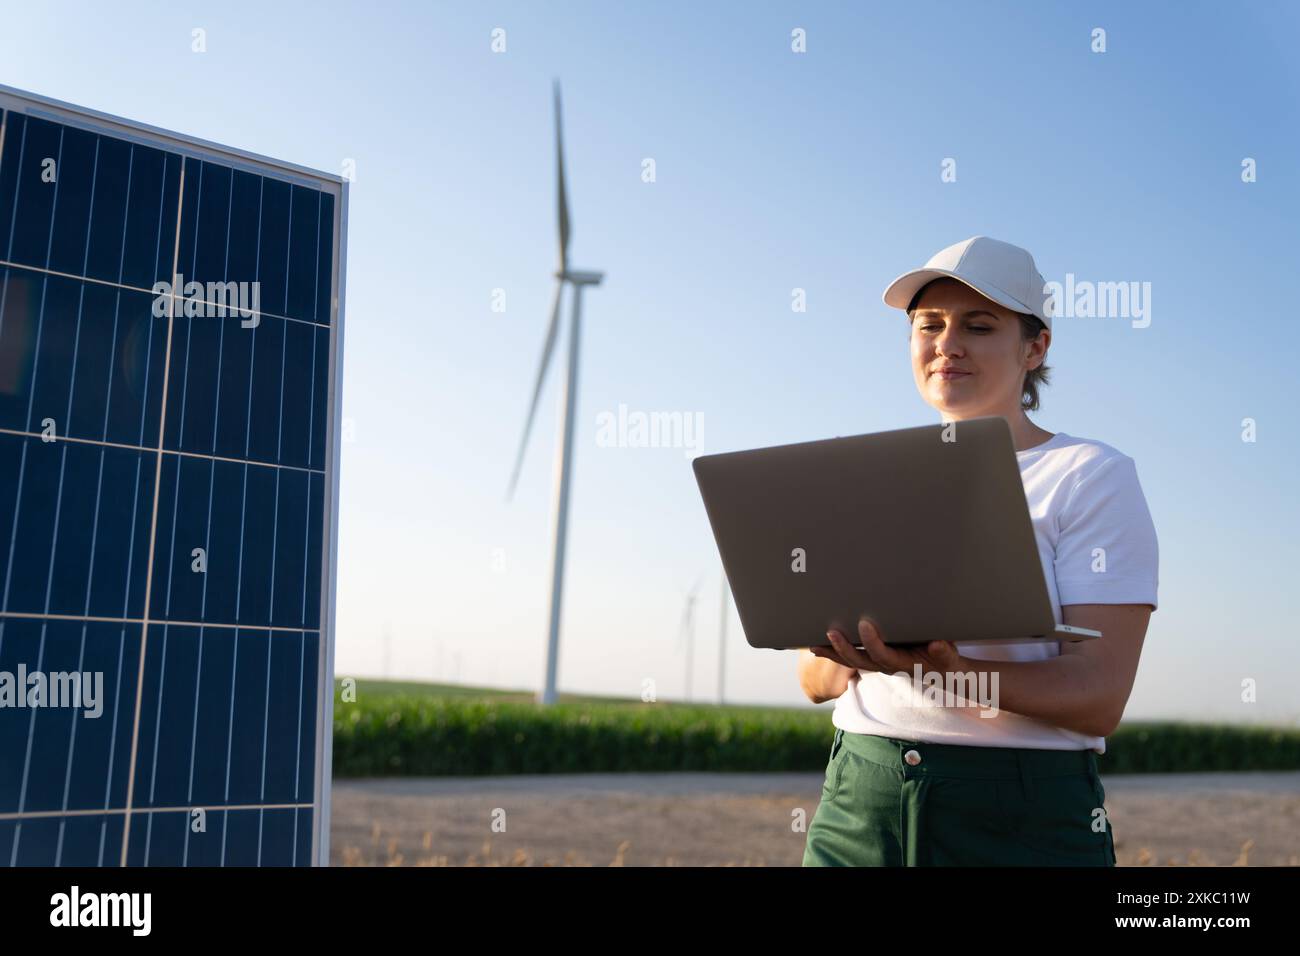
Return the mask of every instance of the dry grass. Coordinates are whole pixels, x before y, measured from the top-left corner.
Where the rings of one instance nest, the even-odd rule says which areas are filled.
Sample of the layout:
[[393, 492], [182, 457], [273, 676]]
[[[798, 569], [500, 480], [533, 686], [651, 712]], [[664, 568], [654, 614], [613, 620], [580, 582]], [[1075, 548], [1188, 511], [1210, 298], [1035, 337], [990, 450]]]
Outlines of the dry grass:
[[[469, 854], [464, 861], [453, 861], [446, 855], [433, 853], [433, 831], [425, 831], [421, 840], [422, 854], [409, 860], [398, 848], [398, 840], [394, 838], [383, 839], [382, 826], [377, 821], [372, 828], [372, 838], [368, 853], [359, 846], [345, 846], [341, 852], [343, 866], [363, 867], [368, 866], [435, 866], [624, 866], [626, 855], [632, 845], [631, 841], [623, 840], [615, 850], [613, 858], [607, 863], [596, 863], [585, 860], [575, 851], [570, 850], [559, 861], [551, 857], [540, 861], [523, 849], [517, 849], [510, 858], [494, 858], [491, 838], [485, 839], [478, 854]], [[763, 866], [765, 862], [746, 859], [743, 863], [727, 862], [720, 866]], [[669, 866], [677, 865], [673, 857], [668, 856], [662, 865]]]
[[[1179, 860], [1173, 857], [1168, 857], [1161, 863], [1149, 847], [1142, 847], [1129, 859], [1127, 854], [1117, 850], [1117, 861], [1120, 866], [1194, 866], [1198, 867], [1221, 866], [1250, 866], [1249, 853], [1256, 846], [1254, 839], [1247, 839], [1241, 846], [1237, 857], [1229, 862], [1215, 860], [1196, 847], [1189, 850], [1185, 860]], [[1300, 866], [1300, 857], [1293, 854], [1289, 856], [1286, 866]]]
[[[408, 859], [399, 849], [399, 840], [394, 837], [384, 838], [381, 824], [374, 822], [368, 851], [354, 845], [342, 848], [342, 866], [355, 866], [624, 866], [626, 856], [632, 845], [628, 839], [620, 842], [608, 864], [586, 861], [575, 851], [570, 850], [560, 859], [548, 858], [541, 861], [525, 850], [517, 848], [510, 858], [494, 857], [491, 837], [485, 839], [478, 853], [469, 853], [463, 861], [453, 860], [447, 855], [433, 852], [433, 831], [425, 831], [421, 839], [420, 854]], [[1166, 857], [1162, 863], [1149, 847], [1141, 847], [1134, 853], [1116, 851], [1119, 866], [1250, 866], [1249, 855], [1256, 842], [1248, 838], [1241, 846], [1236, 859], [1229, 861], [1214, 860], [1195, 847], [1189, 850], [1185, 859]], [[742, 862], [731, 861], [715, 864], [721, 866], [766, 866], [763, 860], [755, 861], [747, 858]], [[1300, 867], [1300, 857], [1291, 854], [1287, 865]], [[667, 856], [662, 864], [666, 866], [677, 865], [672, 856]]]

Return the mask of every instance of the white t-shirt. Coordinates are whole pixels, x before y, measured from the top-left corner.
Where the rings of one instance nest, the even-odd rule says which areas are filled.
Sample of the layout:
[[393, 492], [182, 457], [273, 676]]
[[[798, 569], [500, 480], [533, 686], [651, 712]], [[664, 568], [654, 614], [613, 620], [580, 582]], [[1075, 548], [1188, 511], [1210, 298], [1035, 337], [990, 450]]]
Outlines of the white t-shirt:
[[[1148, 604], [1157, 607], [1158, 547], [1156, 534], [1133, 460], [1105, 443], [1058, 433], [1041, 444], [1016, 453], [1055, 620], [1062, 624], [1062, 604]], [[832, 718], [834, 726], [850, 732], [948, 744], [1105, 752], [1105, 737], [1092, 737], [1002, 709], [989, 718], [990, 707], [942, 706], [933, 701], [940, 688], [933, 688], [927, 698], [911, 676], [862, 670], [835, 703]], [[1060, 642], [956, 644], [959, 654], [981, 660], [1034, 661], [1059, 656]], [[972, 695], [987, 700], [992, 687], [987, 683], [983, 694]]]

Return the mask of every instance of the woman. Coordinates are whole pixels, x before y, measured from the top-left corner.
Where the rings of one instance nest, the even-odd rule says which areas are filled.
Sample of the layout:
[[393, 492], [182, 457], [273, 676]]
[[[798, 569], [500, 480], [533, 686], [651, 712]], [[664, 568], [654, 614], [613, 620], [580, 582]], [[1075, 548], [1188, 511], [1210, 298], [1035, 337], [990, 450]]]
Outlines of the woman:
[[[1031, 255], [1023, 248], [977, 236], [940, 251], [922, 268], [899, 277], [884, 293], [885, 304], [907, 310], [913, 373], [921, 395], [947, 422], [999, 414], [1009, 423], [1056, 621], [1101, 631], [1103, 638], [1076, 643], [956, 643], [938, 640], [921, 647], [888, 647], [872, 622], [864, 619], [854, 640], [836, 630], [828, 633], [832, 646], [799, 651], [800, 685], [813, 702], [834, 701], [835, 734], [821, 800], [807, 837], [803, 865], [1115, 865], [1114, 845], [1095, 759], [1119, 721], [1131, 691], [1150, 615], [1157, 606], [1157, 539], [1132, 459], [1101, 442], [1043, 430], [1024, 414], [1038, 408], [1040, 383], [1045, 385], [1053, 306]], [[923, 672], [984, 674], [998, 698], [990, 709], [948, 695], [939, 703], [914, 683], [913, 668], [919, 662]]]

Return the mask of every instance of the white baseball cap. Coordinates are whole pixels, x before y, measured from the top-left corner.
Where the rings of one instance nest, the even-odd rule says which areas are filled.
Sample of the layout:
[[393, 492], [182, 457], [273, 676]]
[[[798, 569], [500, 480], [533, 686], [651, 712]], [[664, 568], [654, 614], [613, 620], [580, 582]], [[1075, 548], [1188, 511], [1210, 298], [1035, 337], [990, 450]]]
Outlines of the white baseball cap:
[[930, 281], [945, 277], [957, 279], [993, 301], [1009, 309], [1037, 317], [1050, 329], [1053, 303], [1031, 254], [1023, 248], [984, 236], [976, 236], [946, 247], [931, 257], [923, 268], [905, 273], [893, 281], [883, 293], [884, 304], [906, 310], [917, 292]]

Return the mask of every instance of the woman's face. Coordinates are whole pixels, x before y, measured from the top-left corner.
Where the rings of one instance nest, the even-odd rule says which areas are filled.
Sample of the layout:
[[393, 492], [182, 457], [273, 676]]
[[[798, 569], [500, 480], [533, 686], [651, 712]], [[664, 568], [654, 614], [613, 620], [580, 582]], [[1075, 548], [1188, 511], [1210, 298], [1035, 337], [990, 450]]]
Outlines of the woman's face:
[[[1051, 332], [1044, 329], [1036, 340], [1029, 342], [1023, 340], [1021, 322], [1017, 313], [991, 301], [960, 281], [945, 278], [933, 281], [925, 287], [911, 317], [910, 351], [916, 385], [925, 401], [952, 421], [988, 415], [1012, 415], [1020, 411], [1024, 374], [1043, 363]], [[944, 375], [938, 370], [951, 366], [964, 374]]]

